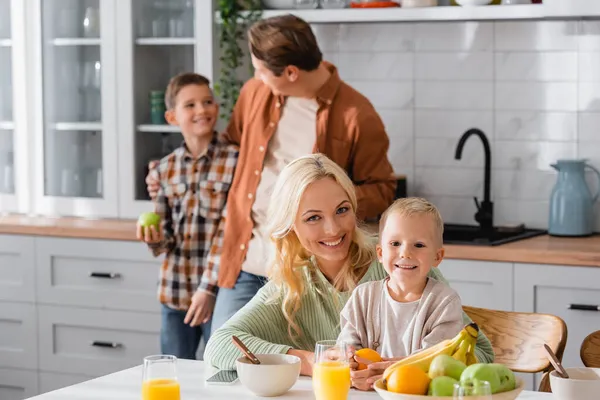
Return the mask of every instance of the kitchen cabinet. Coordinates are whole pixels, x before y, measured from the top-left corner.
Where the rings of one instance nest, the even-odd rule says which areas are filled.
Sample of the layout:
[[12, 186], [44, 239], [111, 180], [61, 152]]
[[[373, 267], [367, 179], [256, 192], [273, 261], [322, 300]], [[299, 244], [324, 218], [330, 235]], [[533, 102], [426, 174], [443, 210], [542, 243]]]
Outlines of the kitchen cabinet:
[[35, 252], [34, 239], [26, 236], [4, 235], [0, 235], [0, 301], [6, 300], [33, 303], [35, 302], [35, 280], [34, 276], [35, 270], [34, 262]]
[[31, 304], [8, 302], [0, 302], [0, 368], [4, 367], [28, 369], [33, 369], [37, 368], [37, 343], [36, 310], [35, 306]]
[[93, 377], [82, 375], [70, 374], [56, 373], [44, 372], [40, 372], [38, 376], [39, 388], [39, 393], [44, 393], [60, 389], [64, 387], [70, 386], [92, 379]]
[[9, 368], [0, 368], [0, 399], [5, 400], [20, 400], [34, 396], [38, 394], [38, 378], [36, 372], [26, 371], [22, 371]]
[[580, 347], [583, 340], [589, 333], [600, 329], [600, 311], [591, 309], [587, 310], [572, 309], [583, 305], [600, 307], [600, 268], [525, 264], [515, 264], [515, 308], [520, 311], [552, 314], [561, 317], [567, 325], [568, 333], [567, 345], [563, 358], [563, 364], [568, 367], [583, 366], [580, 356]]
[[452, 287], [459, 293], [463, 305], [510, 311], [513, 309], [512, 293], [513, 291], [513, 276], [514, 272], [512, 263], [446, 259], [438, 266]]

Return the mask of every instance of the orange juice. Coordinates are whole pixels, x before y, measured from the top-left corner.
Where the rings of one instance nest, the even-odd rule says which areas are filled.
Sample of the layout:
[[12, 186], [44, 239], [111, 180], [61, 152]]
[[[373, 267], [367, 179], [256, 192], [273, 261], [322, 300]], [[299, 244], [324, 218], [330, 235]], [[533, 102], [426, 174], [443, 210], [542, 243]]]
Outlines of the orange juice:
[[331, 361], [316, 363], [313, 367], [313, 388], [317, 400], [346, 400], [351, 386], [350, 373], [350, 369], [347, 363]]
[[142, 387], [142, 400], [180, 400], [180, 386], [178, 381], [171, 379], [154, 379], [143, 382]]

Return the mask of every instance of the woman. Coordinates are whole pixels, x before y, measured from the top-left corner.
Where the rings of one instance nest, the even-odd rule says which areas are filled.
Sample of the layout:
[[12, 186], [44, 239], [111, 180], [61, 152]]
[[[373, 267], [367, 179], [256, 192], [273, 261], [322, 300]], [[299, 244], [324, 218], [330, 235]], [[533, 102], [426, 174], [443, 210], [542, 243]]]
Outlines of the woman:
[[[343, 169], [320, 153], [295, 159], [283, 169], [274, 188], [269, 209], [271, 235], [276, 247], [275, 263], [270, 272], [270, 280], [252, 300], [211, 336], [205, 351], [205, 359], [219, 369], [233, 369], [240, 352], [231, 342], [232, 335], [239, 337], [253, 353], [285, 353], [299, 356], [302, 361], [301, 374], [312, 375], [313, 352], [316, 341], [336, 339], [339, 334], [340, 312], [355, 287], [362, 282], [385, 279], [386, 273], [376, 258], [373, 240], [358, 226], [355, 215], [357, 202], [353, 184]], [[368, 387], [392, 361], [372, 364], [367, 370], [353, 372], [353, 385], [362, 379]], [[480, 362], [493, 362], [493, 351], [487, 338], [481, 334], [478, 339], [476, 353]], [[438, 280], [446, 282], [437, 268], [432, 268], [429, 275]], [[471, 320], [463, 312], [465, 323]]]

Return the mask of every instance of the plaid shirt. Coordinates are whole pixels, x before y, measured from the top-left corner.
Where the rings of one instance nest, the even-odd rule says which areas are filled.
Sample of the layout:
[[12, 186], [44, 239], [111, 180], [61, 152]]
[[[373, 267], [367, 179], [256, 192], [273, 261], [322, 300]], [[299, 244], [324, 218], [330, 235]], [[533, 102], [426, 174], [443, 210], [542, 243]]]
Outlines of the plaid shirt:
[[155, 212], [161, 216], [164, 239], [160, 244], [149, 245], [155, 256], [166, 253], [161, 269], [158, 295], [160, 302], [173, 308], [183, 310], [190, 306], [192, 297], [196, 290], [203, 290], [216, 296], [217, 291], [218, 271], [223, 238], [226, 197], [231, 184], [238, 156], [238, 147], [225, 142], [215, 133], [205, 153], [194, 160], [184, 144], [162, 159], [152, 173], [158, 173], [160, 187], [155, 202]]

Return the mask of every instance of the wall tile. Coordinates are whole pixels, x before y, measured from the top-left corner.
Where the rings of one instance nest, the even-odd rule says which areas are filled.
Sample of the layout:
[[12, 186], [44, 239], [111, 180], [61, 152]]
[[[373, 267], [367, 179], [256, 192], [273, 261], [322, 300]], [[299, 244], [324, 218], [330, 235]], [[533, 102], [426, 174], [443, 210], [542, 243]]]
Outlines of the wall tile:
[[495, 50], [500, 51], [554, 51], [567, 50], [576, 51], [578, 48], [578, 23], [575, 21], [519, 21], [515, 22], [495, 22]]
[[580, 142], [593, 142], [600, 143], [600, 113], [579, 113], [578, 138]]
[[494, 137], [493, 125], [494, 115], [493, 111], [464, 111], [456, 110], [452, 111], [438, 110], [429, 110], [417, 109], [415, 112], [415, 133], [418, 138], [452, 138], [456, 145], [461, 135], [471, 128], [477, 128], [483, 131], [490, 140]]
[[428, 81], [417, 81], [415, 85], [416, 89], [416, 95], [415, 108], [441, 109], [446, 110], [452, 109], [475, 110], [491, 110], [493, 105], [493, 82], [472, 82], [464, 81], [454, 82], [438, 81], [434, 82]]
[[416, 53], [415, 64], [415, 73], [416, 79], [423, 80], [471, 80], [476, 81], [493, 79], [493, 53], [477, 53], [457, 52], [455, 53]]
[[453, 197], [428, 195], [425, 197], [436, 206], [440, 212], [444, 223], [457, 224], [478, 225], [474, 218], [476, 211], [476, 206], [472, 197]]
[[414, 163], [414, 141], [413, 114], [413, 110], [402, 110], [380, 109], [379, 113], [384, 123], [390, 142], [388, 153], [388, 157], [396, 173], [404, 173], [407, 167], [413, 168]]
[[483, 171], [478, 168], [435, 168], [415, 167], [415, 190], [418, 195], [453, 196], [464, 197], [482, 196], [483, 191]]
[[506, 199], [502, 199], [495, 202], [494, 207], [494, 220], [496, 225], [511, 225], [524, 223], [527, 228], [547, 229], [548, 225], [549, 205], [549, 201], [533, 201]]
[[494, 168], [498, 168], [518, 170], [551, 170], [550, 164], [555, 162], [557, 159], [568, 158], [574, 158], [577, 154], [577, 144], [574, 142], [533, 142], [511, 141], [496, 141], [492, 151], [493, 164]]
[[495, 113], [495, 139], [500, 140], [539, 141], [575, 141], [577, 138], [577, 113], [553, 112], [519, 111], [499, 111]]
[[359, 23], [355, 24], [340, 24], [340, 33], [339, 50], [343, 52], [390, 52], [413, 51], [414, 47], [414, 24], [406, 23]]
[[349, 80], [358, 80], [365, 79], [382, 81], [397, 80], [413, 80], [413, 69], [414, 53], [402, 53], [382, 52], [374, 53], [364, 52], [362, 53], [340, 53], [338, 56], [338, 67], [342, 79]]
[[580, 52], [578, 60], [579, 68], [579, 80], [583, 82], [590, 81], [596, 82], [600, 81], [600, 52]]
[[578, 91], [578, 107], [579, 111], [600, 111], [600, 82], [579, 82]]
[[413, 83], [406, 81], [366, 81], [348, 81], [347, 83], [363, 94], [373, 103], [376, 108], [394, 108], [401, 109], [412, 108], [414, 99], [413, 92]]
[[554, 170], [548, 171], [522, 171], [500, 170], [497, 169], [492, 172], [493, 182], [494, 199], [533, 200], [538, 200], [545, 201], [549, 200], [552, 189], [555, 184], [557, 175]]
[[477, 138], [470, 138], [464, 146], [460, 161], [455, 159], [455, 152], [457, 144], [457, 140], [450, 138], [417, 138], [415, 142], [415, 166], [420, 167], [446, 167], [455, 168], [478, 167], [483, 167], [484, 163], [484, 153], [481, 141]]
[[415, 47], [416, 51], [451, 51], [491, 51], [493, 48], [493, 23], [487, 22], [443, 23], [420, 23], [416, 24], [415, 33]]
[[311, 27], [316, 38], [320, 49], [323, 52], [336, 52], [339, 50], [340, 32], [340, 24], [312, 24]]
[[495, 67], [496, 79], [500, 81], [577, 81], [578, 77], [577, 60], [577, 52], [500, 52], [495, 54]]
[[577, 83], [547, 82], [549, 83], [529, 82], [499, 82], [496, 84], [495, 105], [497, 110], [534, 110], [557, 111], [577, 111]]
[[600, 51], [600, 20], [591, 20], [587, 21], [579, 21], [579, 51]]

